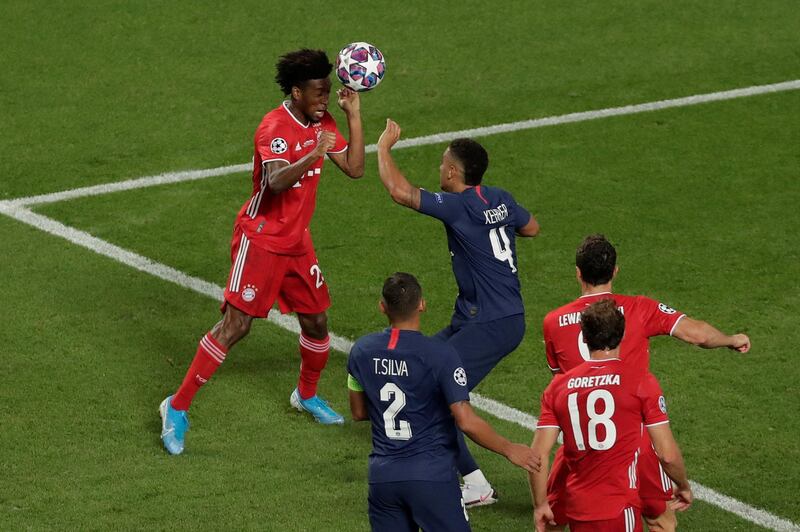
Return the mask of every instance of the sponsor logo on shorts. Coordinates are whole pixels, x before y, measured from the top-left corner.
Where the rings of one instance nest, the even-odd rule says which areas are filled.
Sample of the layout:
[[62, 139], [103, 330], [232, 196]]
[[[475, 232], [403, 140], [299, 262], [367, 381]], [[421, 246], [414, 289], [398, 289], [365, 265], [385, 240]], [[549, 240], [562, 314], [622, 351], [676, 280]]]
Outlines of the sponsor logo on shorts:
[[286, 141], [282, 138], [278, 137], [278, 138], [273, 139], [270, 145], [271, 151], [275, 154], [281, 154], [287, 151], [288, 145]]
[[465, 370], [461, 367], [458, 367], [454, 372], [453, 376], [456, 383], [461, 386], [467, 386], [467, 378]]
[[666, 414], [667, 413], [667, 409], [666, 402], [664, 396], [660, 396], [658, 400], [659, 407], [662, 412], [662, 413]]
[[255, 299], [256, 295], [257, 289], [251, 285], [246, 285], [242, 293], [242, 299], [246, 302], [251, 302]]
[[678, 311], [660, 302], [658, 307], [661, 312], [669, 315], [674, 314]]

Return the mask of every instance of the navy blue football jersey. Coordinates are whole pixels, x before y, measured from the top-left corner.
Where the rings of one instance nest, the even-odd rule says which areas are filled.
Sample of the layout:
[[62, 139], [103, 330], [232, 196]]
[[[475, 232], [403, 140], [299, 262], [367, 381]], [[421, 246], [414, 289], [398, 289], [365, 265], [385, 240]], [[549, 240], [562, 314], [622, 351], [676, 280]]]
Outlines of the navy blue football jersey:
[[517, 204], [510, 193], [502, 189], [478, 185], [471, 187], [460, 193], [430, 192], [422, 190], [419, 212], [437, 218], [445, 224], [453, 271], [459, 291], [454, 310], [454, 319], [467, 322], [487, 322], [524, 312], [517, 269], [517, 259], [515, 242], [516, 230], [526, 225], [531, 217], [529, 212]]
[[358, 339], [351, 350], [348, 361], [348, 371], [366, 395], [368, 412], [372, 427], [373, 450], [369, 462], [369, 483], [408, 481], [449, 481], [456, 478], [455, 460], [457, 451], [455, 423], [449, 408], [451, 404], [469, 399], [466, 375], [458, 355], [452, 347], [441, 341], [411, 330], [388, 329]]

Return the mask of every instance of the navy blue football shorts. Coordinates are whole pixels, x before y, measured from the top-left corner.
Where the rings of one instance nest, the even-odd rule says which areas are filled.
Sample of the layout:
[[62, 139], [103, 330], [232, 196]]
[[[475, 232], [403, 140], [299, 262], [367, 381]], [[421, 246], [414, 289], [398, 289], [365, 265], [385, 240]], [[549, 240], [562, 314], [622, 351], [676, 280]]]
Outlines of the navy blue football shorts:
[[524, 338], [525, 324], [524, 314], [517, 314], [493, 321], [480, 323], [467, 323], [454, 320], [434, 336], [445, 341], [454, 347], [460, 356], [467, 374], [468, 388], [471, 390], [480, 383], [497, 364], [507, 355], [515, 350]]
[[461, 496], [461, 490], [456, 479], [446, 482], [422, 481], [409, 481], [378, 483], [370, 483], [368, 499], [369, 505], [369, 518], [372, 531], [379, 532], [417, 532], [420, 528], [427, 532], [470, 532], [471, 530]]

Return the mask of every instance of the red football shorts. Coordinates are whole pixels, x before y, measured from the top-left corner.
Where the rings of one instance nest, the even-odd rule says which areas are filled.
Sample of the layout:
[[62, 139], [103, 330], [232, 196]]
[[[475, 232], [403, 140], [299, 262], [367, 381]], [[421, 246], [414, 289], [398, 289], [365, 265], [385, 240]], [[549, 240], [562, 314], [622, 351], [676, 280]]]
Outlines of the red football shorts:
[[650, 439], [649, 434], [645, 428], [643, 435], [640, 455], [638, 459], [639, 485], [639, 494], [642, 504], [642, 514], [648, 517], [655, 517], [665, 513], [667, 502], [673, 498], [673, 485], [671, 480], [664, 472]]
[[640, 513], [638, 509], [634, 507], [627, 507], [619, 516], [609, 520], [597, 521], [569, 521], [570, 532], [643, 532], [643, 527]]
[[553, 513], [555, 522], [562, 527], [568, 525], [568, 519], [565, 512], [566, 492], [566, 486], [568, 474], [568, 469], [564, 458], [563, 445], [557, 449], [549, 474], [547, 485], [547, 494], [548, 502]]
[[281, 313], [293, 312], [307, 314], [322, 313], [330, 307], [330, 296], [313, 248], [306, 254], [293, 256], [275, 254], [254, 245], [237, 225], [234, 231], [231, 247], [231, 255], [232, 265], [221, 308], [224, 312], [227, 303], [253, 317], [266, 317], [277, 299]]

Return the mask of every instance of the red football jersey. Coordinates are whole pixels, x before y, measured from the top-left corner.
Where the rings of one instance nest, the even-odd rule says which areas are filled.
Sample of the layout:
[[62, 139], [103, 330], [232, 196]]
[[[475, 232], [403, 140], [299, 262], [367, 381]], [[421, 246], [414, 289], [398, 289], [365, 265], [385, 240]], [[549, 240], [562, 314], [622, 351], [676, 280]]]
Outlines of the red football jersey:
[[566, 372], [590, 359], [589, 350], [583, 339], [580, 321], [581, 312], [592, 303], [603, 299], [614, 298], [625, 318], [625, 332], [620, 347], [620, 359], [641, 369], [649, 369], [649, 337], [672, 334], [676, 325], [684, 315], [664, 304], [644, 296], [627, 296], [606, 292], [584, 296], [547, 314], [543, 323], [543, 334], [548, 364], [551, 370]]
[[294, 186], [278, 194], [271, 192], [266, 181], [266, 164], [273, 161], [284, 161], [291, 164], [308, 154], [315, 148], [319, 134], [322, 130], [336, 132], [336, 142], [329, 154], [342, 152], [347, 149], [347, 142], [338, 130], [334, 118], [326, 111], [321, 121], [304, 125], [294, 117], [287, 107], [286, 101], [263, 117], [256, 131], [254, 141], [255, 147], [253, 177], [253, 193], [238, 213], [236, 223], [241, 226], [248, 239], [254, 244], [277, 254], [298, 255], [308, 252], [312, 246], [308, 228], [315, 208], [317, 187], [320, 179], [324, 157], [320, 157]]
[[552, 427], [561, 429], [564, 435], [564, 457], [569, 471], [566, 483], [568, 496], [565, 505], [565, 512], [570, 520], [595, 521], [615, 518], [628, 506], [639, 507], [637, 472], [637, 462], [642, 436], [642, 423], [649, 426], [667, 423], [666, 406], [659, 383], [651, 373], [624, 363], [619, 358], [600, 361], [589, 361], [564, 374], [555, 376], [543, 394], [538, 428]]

